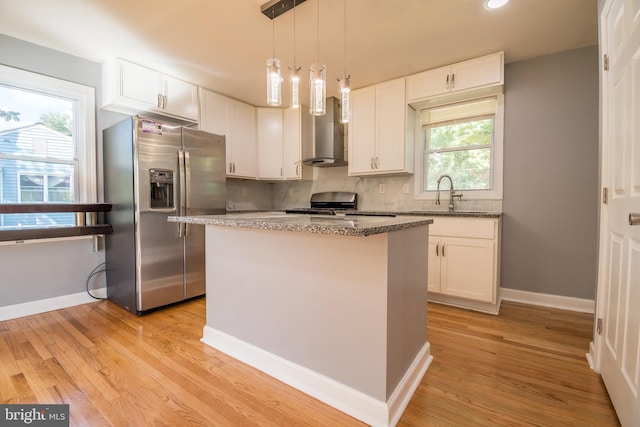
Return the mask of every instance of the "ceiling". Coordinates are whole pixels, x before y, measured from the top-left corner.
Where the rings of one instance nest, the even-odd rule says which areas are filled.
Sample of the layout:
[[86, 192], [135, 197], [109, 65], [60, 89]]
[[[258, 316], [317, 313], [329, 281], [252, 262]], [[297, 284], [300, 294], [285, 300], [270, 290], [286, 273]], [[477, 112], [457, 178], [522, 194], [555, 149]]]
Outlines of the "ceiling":
[[[328, 66], [328, 95], [337, 95], [337, 78], [346, 71], [354, 89], [444, 65], [503, 50], [506, 63], [597, 44], [597, 0], [513, 0], [502, 9], [492, 11], [485, 9], [483, 0], [307, 0], [295, 8], [295, 48], [296, 64], [302, 67], [301, 94], [306, 94], [309, 65], [318, 59]], [[21, 0], [0, 2], [0, 33], [99, 62], [115, 55], [142, 64], [257, 106], [266, 106], [266, 60], [274, 54], [283, 62], [283, 77], [294, 62], [294, 11], [287, 12], [272, 21], [260, 12], [260, 6], [265, 0]], [[344, 38], [346, 1], [346, 44]], [[284, 96], [290, 93], [285, 83]]]

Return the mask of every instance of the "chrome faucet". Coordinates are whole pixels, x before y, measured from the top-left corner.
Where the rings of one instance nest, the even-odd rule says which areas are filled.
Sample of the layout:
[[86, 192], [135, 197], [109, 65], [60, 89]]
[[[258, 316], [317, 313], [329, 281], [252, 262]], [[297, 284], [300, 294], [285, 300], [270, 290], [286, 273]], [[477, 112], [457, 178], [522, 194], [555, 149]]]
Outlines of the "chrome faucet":
[[458, 201], [462, 199], [463, 194], [461, 193], [456, 194], [454, 188], [453, 182], [450, 176], [445, 174], [440, 176], [437, 181], [437, 189], [435, 205], [440, 205], [440, 185], [443, 178], [447, 178], [450, 182], [450, 191], [449, 204], [448, 208], [449, 212], [454, 212], [454, 198], [458, 198]]

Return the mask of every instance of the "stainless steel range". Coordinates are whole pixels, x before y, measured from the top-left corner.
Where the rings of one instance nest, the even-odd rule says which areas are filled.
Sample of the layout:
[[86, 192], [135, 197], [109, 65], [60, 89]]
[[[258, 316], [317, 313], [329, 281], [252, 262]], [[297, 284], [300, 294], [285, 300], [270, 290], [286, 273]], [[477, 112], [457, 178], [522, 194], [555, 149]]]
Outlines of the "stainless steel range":
[[391, 213], [377, 212], [362, 212], [357, 210], [357, 193], [353, 192], [343, 192], [337, 191], [335, 192], [324, 192], [314, 193], [311, 195], [309, 208], [299, 208], [289, 209], [285, 211], [288, 214], [338, 215], [380, 216], [387, 216], [394, 217], [395, 215]]

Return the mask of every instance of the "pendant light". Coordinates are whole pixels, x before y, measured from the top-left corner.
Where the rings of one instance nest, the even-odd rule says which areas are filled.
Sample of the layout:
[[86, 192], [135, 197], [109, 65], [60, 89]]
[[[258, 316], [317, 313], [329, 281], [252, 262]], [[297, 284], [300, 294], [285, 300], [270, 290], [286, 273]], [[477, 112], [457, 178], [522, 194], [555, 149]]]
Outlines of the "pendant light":
[[320, 23], [319, 14], [320, 8], [319, 6], [320, 0], [317, 0], [317, 62], [310, 65], [310, 115], [324, 115], [326, 112], [326, 66], [319, 61], [319, 21]]
[[299, 74], [301, 67], [296, 66], [296, 46], [295, 42], [296, 34], [296, 13], [295, 9], [296, 5], [296, 0], [293, 0], [293, 11], [294, 15], [293, 20], [293, 66], [289, 68], [290, 72], [291, 98], [291, 108], [299, 108]]
[[350, 118], [350, 75], [346, 74], [346, 24], [347, 20], [346, 5], [346, 0], [343, 0], [344, 4], [344, 33], [343, 31], [344, 45], [343, 52], [344, 56], [343, 63], [344, 69], [344, 73], [343, 77], [339, 81], [339, 86], [341, 101], [341, 123], [348, 123]]
[[275, 14], [273, 14], [272, 21], [272, 32], [273, 42], [272, 44], [273, 48], [272, 57], [268, 59], [266, 63], [267, 79], [267, 104], [273, 106], [280, 106], [282, 102], [281, 83], [282, 83], [281, 70], [281, 61], [275, 57], [275, 24], [274, 22]]

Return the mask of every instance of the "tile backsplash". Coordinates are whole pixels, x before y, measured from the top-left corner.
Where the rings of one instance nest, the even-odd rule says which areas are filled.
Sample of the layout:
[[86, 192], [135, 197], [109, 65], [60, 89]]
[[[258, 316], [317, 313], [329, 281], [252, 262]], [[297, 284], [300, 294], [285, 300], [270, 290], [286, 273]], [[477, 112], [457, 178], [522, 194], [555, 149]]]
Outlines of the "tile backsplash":
[[[448, 195], [446, 191], [442, 195], [443, 199], [441, 205], [435, 205], [434, 200], [414, 200], [414, 175], [362, 177], [347, 177], [347, 166], [342, 167], [313, 168], [313, 181], [291, 181], [272, 183], [256, 181], [229, 179], [227, 183], [227, 210], [283, 210], [289, 208], [308, 207], [311, 193], [327, 191], [350, 191], [358, 193], [358, 206], [359, 210], [392, 211], [420, 211], [447, 210], [448, 202]], [[463, 197], [461, 202], [456, 201], [456, 211], [481, 211], [502, 212], [502, 200], [468, 200]]]

